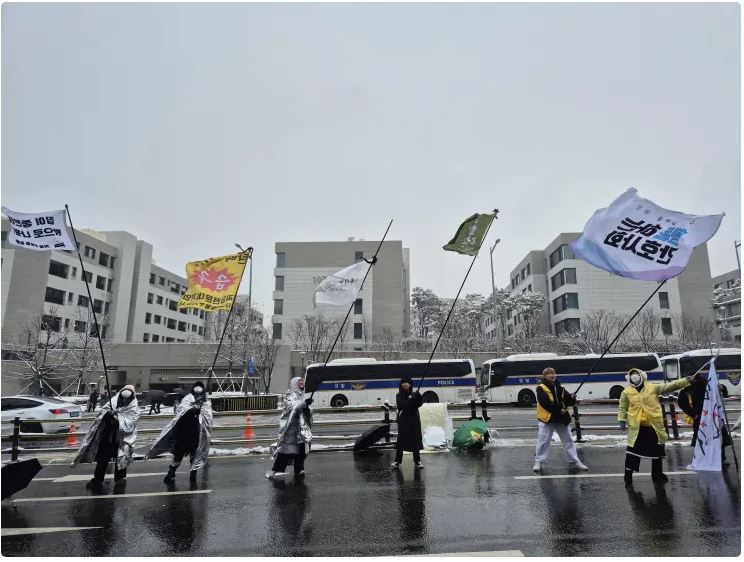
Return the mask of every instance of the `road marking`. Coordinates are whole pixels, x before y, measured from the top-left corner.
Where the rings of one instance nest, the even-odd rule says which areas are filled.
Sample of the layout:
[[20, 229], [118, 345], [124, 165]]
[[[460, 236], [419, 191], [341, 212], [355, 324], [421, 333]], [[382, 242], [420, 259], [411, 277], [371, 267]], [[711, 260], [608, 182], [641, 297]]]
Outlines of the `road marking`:
[[[577, 478], [591, 478], [614, 477], [620, 477], [624, 476], [624, 473], [619, 473], [603, 474], [575, 474], [553, 475], [540, 475], [520, 476], [516, 476], [513, 478], [520, 480], [554, 479]], [[686, 475], [697, 474], [693, 471], [678, 471], [674, 472], [666, 472], [667, 475]], [[634, 477], [643, 476], [651, 476], [651, 473], [635, 473]]]
[[[50, 481], [54, 483], [85, 481], [92, 479], [90, 475], [77, 475], [72, 474], [61, 477], [55, 477], [35, 478], [34, 481]], [[157, 473], [128, 473], [126, 478], [157, 476], [163, 476], [162, 471]], [[114, 479], [114, 474], [106, 474], [105, 479]]]
[[100, 529], [104, 527], [43, 527], [39, 528], [2, 528], [1, 532], [1, 536], [13, 536], [30, 534], [34, 534], [69, 531], [78, 531], [92, 529]]
[[141, 493], [125, 494], [112, 494], [102, 495], [80, 496], [49, 497], [43, 498], [30, 498], [14, 499], [15, 503], [26, 502], [57, 501], [84, 500], [109, 499], [116, 499], [136, 497], [144, 497], [165, 496], [178, 495], [201, 494], [211, 493], [211, 489], [207, 490], [182, 491], [166, 492]]
[[414, 556], [437, 557], [524, 557], [522, 550], [505, 550], [503, 551], [494, 551], [472, 552], [439, 553], [435, 554], [414, 555]]

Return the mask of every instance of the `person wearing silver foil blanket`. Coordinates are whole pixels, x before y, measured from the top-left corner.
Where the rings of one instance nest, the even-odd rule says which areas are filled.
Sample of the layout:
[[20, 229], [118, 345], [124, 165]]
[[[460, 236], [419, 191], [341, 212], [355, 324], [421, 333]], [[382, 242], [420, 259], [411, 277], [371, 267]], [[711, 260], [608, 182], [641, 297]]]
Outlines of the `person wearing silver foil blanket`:
[[85, 436], [81, 445], [70, 467], [74, 467], [81, 463], [89, 463], [96, 462], [96, 466], [93, 479], [89, 481], [88, 487], [99, 486], [103, 483], [109, 462], [113, 459], [115, 463], [114, 481], [117, 486], [125, 482], [127, 468], [133, 459], [134, 449], [137, 433], [137, 424], [139, 417], [139, 407], [133, 385], [126, 385], [109, 401], [102, 403], [99, 412]]
[[279, 424], [280, 429], [273, 467], [266, 474], [267, 478], [272, 479], [285, 476], [285, 471], [290, 459], [294, 459], [294, 473], [296, 478], [301, 478], [305, 476], [304, 461], [309, 452], [312, 439], [312, 413], [310, 406], [313, 402], [311, 398], [304, 399], [304, 380], [300, 377], [294, 377], [290, 382], [289, 388], [284, 398]]
[[205, 385], [198, 380], [192, 387], [191, 392], [182, 399], [177, 406], [174, 418], [169, 422], [161, 432], [153, 446], [146, 455], [145, 459], [151, 459], [162, 453], [173, 453], [173, 460], [163, 482], [168, 483], [175, 479], [176, 472], [184, 456], [189, 455], [190, 459], [190, 479], [195, 480], [198, 470], [206, 465], [212, 437], [213, 417], [211, 402], [206, 399]]

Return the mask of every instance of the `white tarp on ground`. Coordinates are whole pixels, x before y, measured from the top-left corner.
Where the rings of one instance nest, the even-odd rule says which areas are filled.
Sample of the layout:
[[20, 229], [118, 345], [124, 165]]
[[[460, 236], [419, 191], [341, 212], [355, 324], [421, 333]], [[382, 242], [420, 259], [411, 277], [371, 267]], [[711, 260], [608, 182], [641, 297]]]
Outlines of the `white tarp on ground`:
[[453, 425], [451, 417], [449, 416], [446, 404], [423, 404], [419, 410], [423, 440], [424, 450], [437, 450], [446, 449], [448, 444], [452, 442], [453, 436]]

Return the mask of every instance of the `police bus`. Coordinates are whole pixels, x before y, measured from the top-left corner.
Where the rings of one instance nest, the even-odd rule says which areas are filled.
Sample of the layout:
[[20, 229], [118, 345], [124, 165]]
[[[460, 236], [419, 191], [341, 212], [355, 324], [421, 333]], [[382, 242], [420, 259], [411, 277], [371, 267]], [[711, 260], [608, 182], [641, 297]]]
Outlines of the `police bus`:
[[[561, 383], [568, 392], [573, 393], [600, 356], [596, 354], [561, 356], [554, 353], [519, 354], [483, 362], [481, 381], [484, 396], [489, 402], [502, 403], [516, 403], [522, 406], [529, 406], [536, 403], [535, 387], [539, 384], [542, 371], [548, 367], [554, 368]], [[664, 379], [664, 373], [658, 356], [653, 353], [634, 353], [632, 354], [606, 354], [597, 365], [579, 392], [579, 399], [618, 399], [627, 384], [625, 376], [631, 368], [638, 368], [647, 372], [649, 381], [661, 383]]]
[[[692, 375], [718, 354], [715, 362], [716, 370], [721, 387], [721, 394], [723, 398], [733, 395], [741, 395], [740, 379], [741, 375], [741, 350], [737, 348], [723, 348], [719, 351], [707, 349], [692, 350], [679, 354], [665, 356], [661, 358], [666, 378], [672, 380]], [[702, 370], [707, 373], [708, 366]]]
[[[355, 358], [353, 359], [336, 359], [325, 365], [321, 363], [309, 365], [306, 369], [305, 378], [305, 392], [307, 396], [315, 390], [314, 405], [319, 406], [343, 407], [349, 405], [380, 405], [387, 401], [393, 406], [401, 378], [409, 378], [413, 380], [414, 390], [418, 388], [419, 382], [426, 369], [427, 361], [417, 360], [391, 361], [378, 361], [373, 358]], [[477, 380], [473, 362], [469, 359], [449, 359], [445, 360], [432, 360], [420, 390], [425, 403], [446, 403], [467, 402], [474, 398]]]

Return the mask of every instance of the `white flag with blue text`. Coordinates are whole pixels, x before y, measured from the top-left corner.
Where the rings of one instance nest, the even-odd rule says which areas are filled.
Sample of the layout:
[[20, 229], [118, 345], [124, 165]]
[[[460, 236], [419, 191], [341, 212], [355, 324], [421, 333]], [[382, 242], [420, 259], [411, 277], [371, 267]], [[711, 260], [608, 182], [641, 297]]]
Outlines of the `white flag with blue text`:
[[355, 301], [360, 290], [366, 269], [370, 266], [364, 261], [360, 261], [333, 274], [324, 279], [317, 287], [314, 294], [314, 304], [349, 305]]
[[669, 210], [661, 207], [649, 200], [639, 197], [635, 188], [629, 188], [608, 207], [597, 210], [587, 223], [580, 238], [569, 245], [575, 256], [594, 266], [620, 276], [647, 281], [662, 281], [679, 275], [685, 268], [695, 247], [704, 243], [712, 237], [719, 228], [723, 215], [692, 215]]
[[7, 235], [7, 240], [9, 244], [27, 249], [40, 251], [57, 250], [76, 250], [76, 246], [72, 240], [66, 226], [65, 214], [64, 210], [34, 213], [24, 213], [12, 211], [6, 207], [2, 207], [2, 211], [8, 218], [10, 222], [10, 229]]
[[715, 361], [711, 361], [709, 370], [706, 389], [692, 461], [688, 469], [700, 471], [721, 471], [721, 449], [723, 445], [723, 432], [726, 423], [718, 387], [718, 379], [715, 367]]

